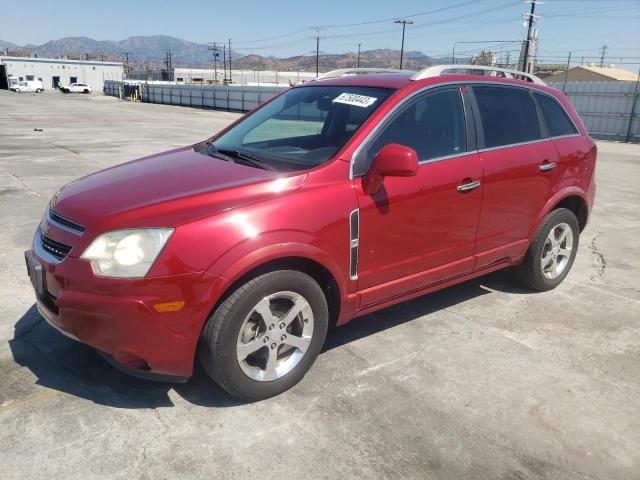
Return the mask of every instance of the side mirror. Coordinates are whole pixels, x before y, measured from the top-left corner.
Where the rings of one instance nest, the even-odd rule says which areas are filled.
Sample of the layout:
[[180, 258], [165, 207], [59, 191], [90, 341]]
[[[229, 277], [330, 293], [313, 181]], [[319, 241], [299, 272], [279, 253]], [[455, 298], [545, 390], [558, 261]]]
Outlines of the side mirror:
[[386, 144], [378, 153], [374, 158], [367, 174], [363, 177], [362, 184], [364, 193], [371, 195], [375, 194], [381, 187], [385, 177], [389, 176], [398, 177], [406, 177], [415, 176], [418, 172], [419, 167], [417, 154], [415, 150], [409, 147], [398, 144]]

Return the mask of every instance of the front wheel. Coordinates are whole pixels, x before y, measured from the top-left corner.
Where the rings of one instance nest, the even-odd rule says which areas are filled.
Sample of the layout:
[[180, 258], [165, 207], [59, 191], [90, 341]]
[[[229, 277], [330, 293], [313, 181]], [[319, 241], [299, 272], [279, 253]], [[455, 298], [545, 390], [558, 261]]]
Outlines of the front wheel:
[[284, 392], [299, 382], [314, 362], [323, 345], [328, 325], [328, 307], [323, 291], [316, 281], [302, 272], [291, 270], [280, 270], [260, 275], [236, 289], [224, 302], [218, 306], [207, 322], [202, 332], [198, 352], [200, 361], [209, 376], [232, 395], [251, 401], [267, 398]]
[[579, 225], [575, 214], [568, 209], [560, 208], [549, 213], [545, 218], [528, 250], [523, 263], [516, 268], [519, 279], [527, 286], [537, 291], [548, 291], [559, 285], [569, 273], [576, 256], [579, 240]]

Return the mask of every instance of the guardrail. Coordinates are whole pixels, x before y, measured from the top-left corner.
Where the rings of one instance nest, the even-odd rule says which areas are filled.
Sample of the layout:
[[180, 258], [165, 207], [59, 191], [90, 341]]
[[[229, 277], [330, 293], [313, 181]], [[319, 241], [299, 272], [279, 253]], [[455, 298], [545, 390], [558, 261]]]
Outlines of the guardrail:
[[250, 111], [271, 98], [284, 89], [283, 87], [246, 86], [222, 85], [186, 85], [154, 82], [156, 83], [139, 82], [105, 81], [104, 90], [105, 95], [114, 96], [119, 98], [154, 103], [209, 109], [244, 112]]

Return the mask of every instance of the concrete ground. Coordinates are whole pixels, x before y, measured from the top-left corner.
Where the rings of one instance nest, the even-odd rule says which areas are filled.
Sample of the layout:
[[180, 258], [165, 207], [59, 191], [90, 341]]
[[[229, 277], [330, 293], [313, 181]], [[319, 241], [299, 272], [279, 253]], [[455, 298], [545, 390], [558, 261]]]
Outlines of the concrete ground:
[[130, 378], [109, 367], [93, 350], [66, 338], [49, 327], [34, 310], [34, 297], [22, 256], [51, 195], [61, 185], [83, 174], [143, 155], [198, 141], [236, 118], [235, 114], [156, 105], [129, 103], [102, 96], [20, 95], [0, 91], [0, 245], [0, 367], [0, 462], [3, 479], [42, 478], [262, 478], [579, 479], [640, 479], [640, 146], [599, 142], [597, 203], [590, 224], [581, 237], [578, 257], [568, 279], [557, 290], [542, 294], [525, 291], [512, 282], [508, 272], [500, 272], [369, 315], [330, 333], [325, 350], [304, 380], [292, 390], [276, 398], [253, 404], [239, 403], [210, 382], [201, 370], [184, 385], [157, 384]]

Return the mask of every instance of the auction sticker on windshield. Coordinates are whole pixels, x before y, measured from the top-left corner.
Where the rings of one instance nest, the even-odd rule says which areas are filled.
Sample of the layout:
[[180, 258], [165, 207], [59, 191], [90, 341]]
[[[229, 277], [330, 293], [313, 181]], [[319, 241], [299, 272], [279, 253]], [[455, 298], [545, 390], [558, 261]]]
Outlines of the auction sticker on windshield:
[[336, 97], [332, 102], [346, 104], [366, 108], [373, 104], [377, 99], [376, 97], [372, 97], [368, 96], [350, 93], [343, 93]]

